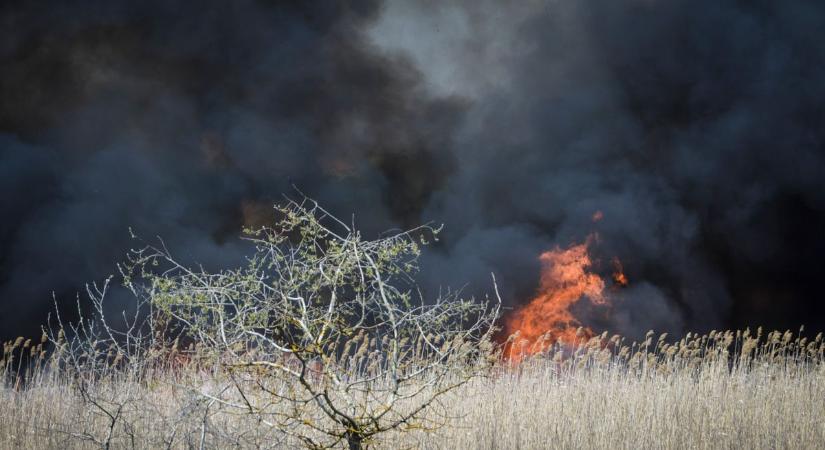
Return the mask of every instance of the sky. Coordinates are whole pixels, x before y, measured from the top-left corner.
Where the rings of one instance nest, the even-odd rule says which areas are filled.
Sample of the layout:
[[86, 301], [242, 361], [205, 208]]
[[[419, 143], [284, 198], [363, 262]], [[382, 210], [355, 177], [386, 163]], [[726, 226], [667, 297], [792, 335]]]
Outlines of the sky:
[[489, 293], [494, 272], [507, 307], [516, 308], [536, 294], [542, 251], [581, 243], [593, 232], [600, 237], [592, 250], [602, 272], [619, 257], [631, 283], [617, 293], [609, 316], [582, 317], [596, 327], [635, 336], [652, 328], [673, 333], [750, 326], [825, 329], [825, 310], [820, 292], [825, 273], [825, 191], [821, 184], [825, 169], [825, 5], [815, 1], [606, 0], [497, 2], [493, 0], [293, 2], [242, 1], [92, 1], [76, 2], [3, 2], [0, 14], [0, 338], [36, 333], [54, 304], [71, 305], [85, 283], [107, 277], [133, 244], [128, 229], [144, 237], [161, 236], [181, 259], [215, 269], [237, 265], [249, 250], [239, 239], [241, 226], [268, 223], [272, 205], [298, 188], [344, 218], [352, 216], [367, 235], [428, 222], [445, 223], [443, 238], [422, 255], [420, 281], [428, 293], [444, 286], [463, 287], [469, 296]]

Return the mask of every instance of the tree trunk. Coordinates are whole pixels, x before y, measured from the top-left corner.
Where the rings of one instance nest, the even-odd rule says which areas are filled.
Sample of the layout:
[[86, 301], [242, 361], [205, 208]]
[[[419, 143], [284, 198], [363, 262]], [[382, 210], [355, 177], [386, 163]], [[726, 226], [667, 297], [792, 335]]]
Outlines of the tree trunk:
[[354, 432], [348, 432], [346, 436], [349, 450], [362, 450], [363, 437], [361, 434]]

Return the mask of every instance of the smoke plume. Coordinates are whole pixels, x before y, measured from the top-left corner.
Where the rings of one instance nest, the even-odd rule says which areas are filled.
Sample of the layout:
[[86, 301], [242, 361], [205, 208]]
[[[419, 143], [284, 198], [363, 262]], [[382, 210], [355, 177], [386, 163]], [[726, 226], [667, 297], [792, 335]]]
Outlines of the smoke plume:
[[751, 325], [825, 327], [825, 308], [819, 300], [820, 282], [825, 276], [825, 194], [820, 180], [825, 172], [825, 34], [825, 5], [813, 1], [781, 2], [606, 0], [520, 2], [507, 8], [492, 0], [444, 2], [354, 1], [330, 3], [241, 1], [120, 1], [7, 3], [0, 7], [0, 212], [0, 336], [34, 332], [51, 306], [51, 292], [70, 304], [83, 282], [105, 277], [130, 247], [128, 228], [145, 237], [159, 235], [184, 259], [214, 267], [236, 265], [245, 250], [237, 239], [242, 225], [265, 222], [274, 204], [295, 185], [345, 218], [352, 214], [368, 234], [427, 221], [446, 222], [444, 239], [424, 254], [422, 279], [427, 289], [466, 285], [468, 295], [489, 292], [489, 272], [495, 272], [505, 301], [513, 307], [532, 297], [538, 284], [539, 254], [555, 245], [567, 246], [597, 232], [596, 257], [608, 271], [611, 257], [620, 257], [630, 284], [619, 292], [611, 316], [590, 318], [595, 326], [636, 336], [650, 328], [671, 332]]

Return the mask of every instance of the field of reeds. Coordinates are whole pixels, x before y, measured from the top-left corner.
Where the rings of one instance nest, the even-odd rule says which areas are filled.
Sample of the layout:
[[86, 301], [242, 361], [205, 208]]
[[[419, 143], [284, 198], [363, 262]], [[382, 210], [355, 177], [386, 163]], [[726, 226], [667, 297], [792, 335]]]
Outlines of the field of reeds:
[[[603, 335], [576, 346], [557, 345], [517, 363], [500, 358], [479, 376], [443, 395], [427, 409], [425, 425], [401, 427], [375, 436], [364, 445], [379, 448], [466, 448], [470, 449], [613, 448], [822, 448], [825, 442], [825, 345], [821, 334], [808, 340], [797, 333], [727, 332], [687, 336], [679, 341], [650, 334], [643, 343], [630, 343]], [[45, 336], [42, 344], [21, 339], [4, 345], [0, 402], [0, 449], [129, 448], [293, 448], [305, 444], [283, 429], [271, 425], [260, 415], [246, 414], [232, 396], [213, 396], [208, 392], [224, 392], [232, 383], [232, 374], [216, 366], [209, 367], [178, 358], [139, 372], [115, 363], [113, 370], [92, 374], [77, 373], [64, 364]], [[322, 419], [312, 407], [298, 411], [289, 405], [273, 405], [275, 415], [280, 407], [306, 414], [306, 423]], [[275, 391], [289, 386], [267, 386]]]

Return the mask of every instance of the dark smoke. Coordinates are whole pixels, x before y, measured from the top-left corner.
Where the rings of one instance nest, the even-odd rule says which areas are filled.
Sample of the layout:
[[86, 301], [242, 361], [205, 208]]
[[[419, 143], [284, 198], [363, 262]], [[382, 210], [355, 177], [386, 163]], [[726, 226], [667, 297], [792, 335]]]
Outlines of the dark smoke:
[[[468, 293], [488, 292], [493, 270], [510, 305], [529, 298], [536, 286], [540, 251], [581, 241], [591, 231], [599, 232], [598, 255], [604, 262], [618, 255], [632, 284], [618, 296], [612, 315], [592, 318], [594, 325], [634, 335], [652, 328], [674, 332], [749, 325], [825, 328], [825, 309], [819, 299], [820, 281], [825, 275], [825, 191], [820, 186], [825, 170], [825, 6], [817, 2], [614, 1], [524, 2], [505, 8], [495, 1], [437, 2], [244, 2], [25, 2], [0, 5], [0, 212], [0, 337], [35, 332], [50, 307], [50, 291], [69, 303], [85, 281], [105, 277], [130, 246], [128, 227], [145, 237], [161, 235], [181, 257], [216, 267], [239, 262], [243, 248], [236, 239], [242, 224], [266, 220], [269, 205], [295, 185], [345, 217], [352, 213], [369, 234], [431, 220], [447, 223], [444, 239], [425, 255], [423, 279], [429, 288], [468, 283]], [[595, 210], [605, 213], [602, 222], [590, 221]]]

